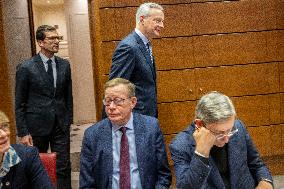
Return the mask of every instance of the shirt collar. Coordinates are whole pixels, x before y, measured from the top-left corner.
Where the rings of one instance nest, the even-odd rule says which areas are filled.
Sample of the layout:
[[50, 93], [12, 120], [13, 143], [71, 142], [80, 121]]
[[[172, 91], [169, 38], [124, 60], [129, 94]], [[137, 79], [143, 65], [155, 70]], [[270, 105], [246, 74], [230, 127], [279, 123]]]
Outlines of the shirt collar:
[[53, 56], [50, 58], [46, 57], [43, 53], [39, 52], [39, 54], [43, 62], [45, 63], [50, 59], [53, 61], [51, 62], [55, 62], [55, 56]]
[[149, 39], [143, 34], [142, 33], [139, 29], [135, 28], [135, 31], [142, 40], [145, 45], [146, 46], [149, 41]]
[[112, 128], [114, 132], [115, 132], [121, 128], [122, 127], [126, 127], [128, 129], [132, 130], [133, 128], [133, 114], [131, 111], [131, 115], [129, 120], [125, 125], [119, 126], [112, 123]]
[[20, 158], [13, 147], [11, 145], [9, 149], [7, 152], [6, 151], [3, 158], [3, 162], [0, 169], [0, 178], [5, 176], [10, 170], [10, 168], [21, 162], [21, 159]]

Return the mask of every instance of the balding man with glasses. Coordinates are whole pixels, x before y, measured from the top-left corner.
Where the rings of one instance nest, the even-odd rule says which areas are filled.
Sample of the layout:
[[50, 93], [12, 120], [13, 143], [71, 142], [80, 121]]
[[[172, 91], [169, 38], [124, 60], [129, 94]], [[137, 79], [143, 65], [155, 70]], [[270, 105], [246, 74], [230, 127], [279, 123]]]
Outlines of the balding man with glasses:
[[84, 136], [82, 146], [80, 162], [80, 189], [86, 188], [117, 189], [151, 189], [156, 188], [158, 189], [169, 188], [171, 181], [171, 172], [169, 168], [163, 136], [157, 119], [156, 118], [132, 112], [137, 102], [135, 95], [135, 85], [125, 79], [120, 78], [116, 78], [106, 82], [105, 87], [104, 98], [103, 102], [106, 107], [107, 118], [97, 123], [86, 130]]
[[199, 189], [203, 188], [210, 189], [273, 189], [272, 177], [268, 169], [262, 160], [243, 123], [236, 118], [236, 114], [234, 106], [231, 100], [225, 95], [218, 92], [210, 92], [202, 97], [196, 106], [195, 115], [195, 121], [184, 131], [178, 134], [170, 145], [170, 149], [176, 173], [176, 180], [177, 188], [182, 189]]

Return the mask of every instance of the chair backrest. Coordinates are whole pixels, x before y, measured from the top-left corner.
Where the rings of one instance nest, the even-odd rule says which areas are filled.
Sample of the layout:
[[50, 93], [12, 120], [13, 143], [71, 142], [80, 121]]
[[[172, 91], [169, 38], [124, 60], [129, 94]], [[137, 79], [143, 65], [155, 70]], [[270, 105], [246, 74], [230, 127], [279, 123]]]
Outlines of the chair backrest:
[[41, 160], [51, 180], [51, 181], [55, 187], [55, 189], [57, 184], [56, 169], [56, 153], [54, 152], [50, 153], [39, 153], [40, 157]]

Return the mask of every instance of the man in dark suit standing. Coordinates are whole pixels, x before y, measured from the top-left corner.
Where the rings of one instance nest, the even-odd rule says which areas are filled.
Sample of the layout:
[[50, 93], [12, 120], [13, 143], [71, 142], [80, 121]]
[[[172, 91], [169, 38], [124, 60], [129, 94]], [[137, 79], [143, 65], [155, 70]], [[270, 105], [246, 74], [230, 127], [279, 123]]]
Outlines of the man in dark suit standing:
[[136, 85], [136, 91], [137, 103], [134, 109], [134, 112], [156, 117], [158, 116], [157, 105], [156, 71], [155, 62], [152, 52], [151, 39], [154, 37], [159, 37], [161, 31], [164, 27], [164, 17], [163, 8], [159, 5], [155, 3], [143, 3], [138, 9], [136, 15], [136, 29], [120, 42], [113, 55], [111, 68], [109, 78], [110, 80], [117, 77], [128, 79], [131, 82]]
[[156, 118], [136, 113], [131, 113], [136, 104], [137, 100], [135, 96], [135, 86], [127, 80], [122, 78], [116, 78], [107, 82], [105, 86], [105, 91], [103, 103], [106, 107], [107, 118], [88, 128], [85, 132], [82, 145], [80, 164], [80, 189], [92, 188], [109, 189], [115, 188], [126, 189], [163, 189], [169, 188], [171, 181], [171, 172], [169, 168], [163, 136]]
[[176, 173], [176, 180], [177, 188], [182, 189], [199, 189], [203, 188], [210, 189], [272, 189], [273, 187], [271, 174], [261, 158], [252, 140], [243, 123], [236, 118], [236, 112], [233, 104], [229, 97], [218, 92], [214, 91], [203, 96], [197, 104], [195, 112], [195, 121], [184, 131], [178, 134], [170, 145], [170, 148]]
[[51, 151], [57, 153], [57, 173], [58, 189], [71, 189], [71, 183], [70, 148], [70, 126], [73, 121], [73, 108], [72, 85], [70, 65], [68, 61], [53, 55], [59, 51], [59, 37], [55, 28], [47, 25], [43, 25], [37, 28], [36, 35], [37, 42], [41, 49], [39, 53], [30, 59], [18, 65], [16, 75], [15, 106], [17, 134], [21, 143], [31, 146], [34, 145], [39, 149], [39, 152], [47, 152], [50, 144]]

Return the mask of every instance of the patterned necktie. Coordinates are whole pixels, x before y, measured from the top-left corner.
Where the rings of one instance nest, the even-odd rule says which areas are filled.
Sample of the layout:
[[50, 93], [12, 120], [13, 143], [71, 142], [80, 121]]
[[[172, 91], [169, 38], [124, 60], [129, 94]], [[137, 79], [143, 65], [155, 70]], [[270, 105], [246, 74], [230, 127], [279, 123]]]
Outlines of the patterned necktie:
[[153, 62], [153, 57], [151, 43], [149, 42], [146, 44], [147, 50], [149, 52], [151, 59], [152, 64]]
[[130, 189], [130, 166], [129, 155], [129, 151], [128, 140], [126, 134], [126, 127], [121, 127], [120, 130], [122, 133], [121, 141], [120, 154], [120, 177], [119, 182], [120, 180], [119, 186], [120, 184], [120, 189]]
[[54, 87], [54, 78], [52, 64], [52, 60], [50, 59], [46, 62], [48, 66], [47, 74], [48, 72], [49, 77], [52, 82], [52, 83]]

